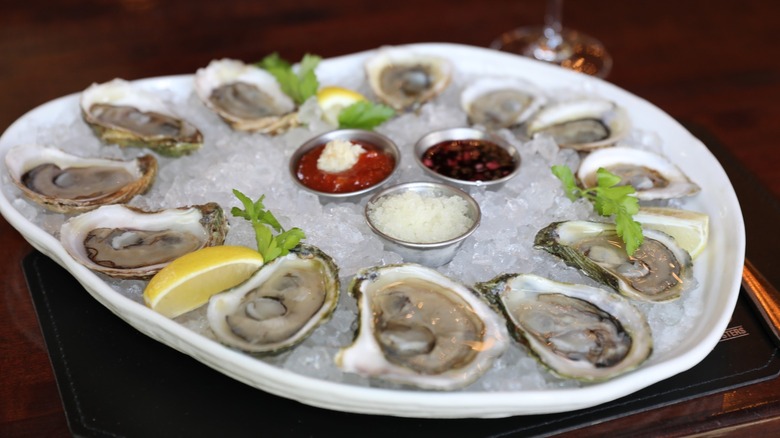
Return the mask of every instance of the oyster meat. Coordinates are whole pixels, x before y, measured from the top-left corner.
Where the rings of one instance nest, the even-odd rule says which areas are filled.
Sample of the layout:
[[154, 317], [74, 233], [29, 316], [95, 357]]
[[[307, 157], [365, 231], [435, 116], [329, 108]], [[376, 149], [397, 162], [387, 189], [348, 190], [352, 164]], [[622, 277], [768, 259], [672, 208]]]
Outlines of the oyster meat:
[[523, 123], [541, 107], [546, 101], [546, 97], [536, 86], [522, 79], [509, 77], [482, 77], [468, 84], [461, 93], [461, 107], [468, 115], [471, 123], [484, 126], [489, 129], [508, 128]]
[[218, 340], [229, 346], [253, 353], [270, 354], [281, 352], [300, 343], [320, 325], [329, 319], [338, 302], [340, 286], [337, 267], [331, 258], [315, 247], [306, 245], [299, 245], [285, 256], [277, 258], [257, 271], [251, 278], [236, 287], [211, 297], [207, 311], [208, 324]]
[[203, 136], [195, 126], [173, 113], [159, 97], [149, 91], [133, 86], [130, 82], [120, 79], [116, 79], [102, 84], [93, 84], [82, 93], [80, 102], [82, 117], [99, 138], [106, 143], [119, 145], [125, 147], [144, 147], [149, 148], [162, 155], [174, 157], [188, 154], [200, 148], [203, 143]]
[[284, 93], [274, 76], [262, 68], [231, 59], [223, 59], [211, 61], [207, 67], [199, 69], [195, 75], [195, 90], [200, 99], [234, 129], [271, 134], [280, 134], [300, 124], [293, 100]]
[[615, 225], [611, 224], [587, 221], [554, 222], [537, 233], [535, 240], [535, 246], [561, 258], [566, 264], [581, 269], [585, 274], [630, 298], [643, 301], [656, 302], [670, 301], [679, 298], [682, 292], [693, 285], [692, 262], [690, 255], [677, 244], [672, 237], [665, 233], [647, 228], [643, 229], [644, 243], [629, 258], [622, 240], [617, 234]]
[[13, 182], [27, 198], [52, 211], [63, 213], [72, 213], [83, 212], [94, 209], [102, 205], [124, 203], [149, 189], [154, 181], [157, 170], [157, 161], [152, 155], [144, 155], [129, 161], [95, 158], [86, 158], [69, 154], [59, 149], [37, 145], [20, 145], [9, 150], [5, 158], [6, 165]]
[[508, 334], [501, 318], [471, 289], [452, 280], [433, 269], [414, 264], [401, 264], [367, 268], [357, 273], [348, 289], [359, 304], [359, 327], [353, 344], [340, 350], [335, 360], [342, 370], [401, 384], [430, 389], [449, 390], [463, 387], [477, 380], [507, 348]]
[[67, 252], [76, 260], [88, 268], [116, 278], [130, 278], [145, 279], [151, 277], [173, 260], [185, 254], [206, 246], [222, 245], [228, 230], [228, 223], [220, 206], [214, 203], [149, 212], [124, 205], [110, 205], [101, 207], [74, 217], [65, 222], [60, 229], [60, 241]]
[[584, 187], [595, 187], [597, 183], [597, 169], [603, 168], [621, 177], [621, 184], [627, 184], [635, 187], [637, 199], [644, 200], [669, 199], [693, 195], [700, 191], [700, 187], [689, 179], [682, 171], [664, 156], [649, 151], [627, 147], [612, 147], [591, 152], [588, 156], [583, 159], [577, 172], [577, 176]]
[[653, 344], [650, 328], [643, 314], [624, 297], [603, 289], [579, 284], [561, 283], [531, 274], [506, 274], [475, 286], [505, 315], [511, 334], [522, 344], [543, 364], [559, 376], [590, 382], [604, 381], [634, 369], [647, 359], [652, 352]]
[[551, 136], [561, 147], [584, 151], [600, 148], [612, 145], [622, 138], [629, 132], [630, 126], [629, 118], [624, 110], [612, 101], [598, 98], [587, 97], [556, 102], [545, 106], [533, 115], [526, 125], [526, 133], [530, 137], [543, 134]]
[[453, 67], [449, 60], [436, 56], [414, 52], [404, 48], [384, 47], [366, 61], [365, 68], [369, 84], [375, 95], [386, 104], [399, 111], [416, 110], [420, 106], [436, 97], [446, 89], [451, 80]]

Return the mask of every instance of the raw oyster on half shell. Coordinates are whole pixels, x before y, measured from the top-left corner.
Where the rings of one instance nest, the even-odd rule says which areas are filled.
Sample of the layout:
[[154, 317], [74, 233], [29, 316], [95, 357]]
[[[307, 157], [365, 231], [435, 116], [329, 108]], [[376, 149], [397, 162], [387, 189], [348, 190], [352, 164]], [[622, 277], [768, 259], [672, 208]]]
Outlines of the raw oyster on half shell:
[[543, 364], [559, 376], [590, 382], [607, 380], [636, 368], [652, 353], [653, 343], [650, 328], [643, 314], [624, 297], [603, 289], [584, 285], [558, 282], [530, 274], [504, 274], [484, 283], [477, 284], [476, 288], [504, 314], [511, 334], [522, 344]]
[[523, 123], [537, 111], [547, 100], [543, 93], [535, 86], [529, 82], [518, 78], [506, 77], [481, 77], [468, 84], [461, 93], [461, 107], [467, 114], [471, 123], [484, 126], [489, 129], [508, 128]]
[[221, 207], [215, 203], [149, 212], [124, 205], [107, 205], [71, 218], [63, 224], [60, 230], [60, 241], [68, 253], [76, 260], [88, 268], [116, 278], [130, 278], [145, 279], [151, 277], [176, 258], [206, 246], [222, 245], [229, 226]]
[[319, 326], [328, 320], [337, 306], [340, 290], [337, 267], [332, 259], [316, 247], [305, 245], [299, 245], [284, 256], [278, 258], [260, 268], [252, 277], [236, 287], [211, 297], [207, 309], [207, 318], [211, 329], [219, 341], [229, 346], [248, 352], [260, 354], [275, 354], [290, 348], [301, 342]]
[[533, 115], [526, 125], [526, 133], [529, 138], [542, 134], [551, 136], [560, 147], [586, 151], [613, 145], [627, 134], [630, 128], [630, 122], [625, 110], [613, 102], [608, 100], [592, 97], [580, 98], [555, 102], [545, 106]]
[[613, 147], [594, 151], [582, 160], [577, 172], [578, 179], [585, 188], [597, 186], [597, 172], [599, 168], [603, 168], [622, 178], [621, 184], [626, 184], [635, 187], [637, 199], [644, 200], [669, 199], [693, 195], [700, 191], [700, 187], [689, 179], [683, 172], [663, 155], [640, 149], [627, 147]]
[[446, 89], [451, 80], [453, 67], [449, 60], [432, 55], [417, 53], [408, 49], [392, 47], [384, 47], [366, 61], [365, 68], [369, 84], [375, 95], [386, 104], [398, 111], [416, 110], [420, 106], [436, 97]]
[[665, 233], [647, 228], [643, 230], [644, 241], [632, 256], [628, 256], [623, 241], [617, 234], [615, 224], [586, 221], [554, 222], [537, 233], [535, 240], [535, 247], [546, 251], [560, 258], [568, 265], [578, 268], [590, 277], [630, 298], [643, 301], [656, 302], [670, 301], [679, 298], [682, 292], [693, 285], [692, 261], [690, 255], [677, 244], [672, 237]]
[[231, 59], [223, 59], [210, 62], [208, 66], [197, 70], [195, 77], [195, 90], [200, 99], [234, 129], [242, 131], [249, 131], [270, 134], [280, 134], [300, 124], [293, 100], [283, 92], [274, 76], [262, 68]]
[[200, 148], [203, 143], [203, 136], [197, 128], [171, 111], [163, 101], [154, 94], [120, 78], [101, 84], [93, 84], [81, 93], [80, 105], [83, 118], [99, 138], [106, 143], [119, 145], [125, 147], [142, 147], [149, 148], [162, 155], [176, 157], [188, 154]]
[[5, 158], [6, 165], [13, 181], [27, 198], [52, 211], [63, 213], [76, 213], [91, 210], [103, 205], [123, 203], [148, 190], [154, 181], [157, 170], [157, 160], [151, 155], [144, 155], [129, 161], [97, 158], [87, 158], [69, 154], [59, 149], [37, 145], [20, 145], [9, 150]]
[[350, 294], [357, 300], [359, 311], [358, 319], [359, 327], [353, 344], [339, 351], [335, 359], [337, 365], [344, 371], [421, 388], [444, 390], [461, 388], [477, 380], [507, 348], [508, 334], [501, 318], [471, 289], [450, 279], [433, 269], [414, 264], [401, 264], [368, 268], [358, 271], [349, 288]]

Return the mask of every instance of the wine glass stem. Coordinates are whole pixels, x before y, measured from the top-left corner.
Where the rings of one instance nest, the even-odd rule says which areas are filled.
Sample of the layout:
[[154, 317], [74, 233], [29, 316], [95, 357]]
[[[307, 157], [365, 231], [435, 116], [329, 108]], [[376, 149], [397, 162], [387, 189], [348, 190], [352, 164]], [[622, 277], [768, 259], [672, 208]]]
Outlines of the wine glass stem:
[[554, 51], [561, 45], [562, 41], [561, 30], [562, 32], [562, 23], [561, 19], [562, 13], [563, 0], [548, 0], [545, 15], [544, 36], [546, 40], [546, 47]]
[[571, 54], [571, 48], [563, 36], [561, 20], [563, 0], [547, 0], [547, 7], [545, 15], [545, 22], [541, 36], [530, 54], [534, 58], [550, 62], [559, 63], [568, 58]]

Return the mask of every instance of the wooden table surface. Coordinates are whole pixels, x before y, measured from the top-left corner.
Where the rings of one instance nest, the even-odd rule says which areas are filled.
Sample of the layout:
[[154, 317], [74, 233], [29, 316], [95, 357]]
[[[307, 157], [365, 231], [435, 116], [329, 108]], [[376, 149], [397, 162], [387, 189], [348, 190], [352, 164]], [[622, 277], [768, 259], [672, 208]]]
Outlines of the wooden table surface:
[[[539, 0], [396, 0], [388, 3], [350, 0], [305, 0], [282, 2], [239, 0], [205, 1], [115, 0], [28, 0], [3, 3], [0, 19], [0, 131], [29, 110], [56, 97], [80, 91], [90, 84], [118, 77], [129, 79], [193, 72], [215, 58], [230, 57], [253, 61], [277, 50], [285, 59], [298, 60], [305, 52], [331, 57], [386, 45], [419, 42], [453, 42], [485, 47], [501, 32], [520, 25], [541, 24], [546, 2]], [[614, 67], [607, 80], [657, 105], [673, 117], [696, 124], [710, 131], [779, 200], [780, 194], [780, 50], [776, 44], [780, 3], [770, 0], [659, 0], [649, 1], [591, 0], [567, 2], [564, 7], [564, 25], [600, 38], [614, 58]], [[0, 436], [69, 436], [69, 432], [43, 341], [19, 263], [32, 249], [4, 219], [0, 219], [0, 267], [0, 294]], [[577, 435], [663, 434], [675, 437], [716, 430], [719, 435], [756, 434], [780, 429], [780, 381], [772, 380], [587, 428]]]

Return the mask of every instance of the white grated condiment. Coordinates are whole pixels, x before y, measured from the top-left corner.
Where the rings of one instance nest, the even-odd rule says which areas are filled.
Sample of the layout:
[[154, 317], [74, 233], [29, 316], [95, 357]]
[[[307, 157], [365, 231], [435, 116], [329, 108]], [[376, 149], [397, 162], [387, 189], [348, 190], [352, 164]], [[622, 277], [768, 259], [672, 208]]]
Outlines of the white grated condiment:
[[317, 161], [317, 168], [322, 171], [332, 173], [342, 172], [351, 168], [357, 163], [361, 154], [365, 153], [365, 149], [359, 145], [346, 140], [335, 139], [329, 142], [326, 145]]
[[473, 219], [468, 216], [468, 203], [463, 199], [456, 196], [424, 196], [413, 190], [398, 194], [383, 196], [370, 205], [368, 211], [369, 218], [373, 225], [384, 234], [403, 241], [417, 243], [431, 243], [447, 241], [464, 234], [474, 223]]

